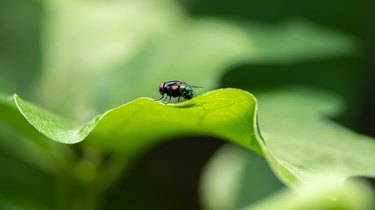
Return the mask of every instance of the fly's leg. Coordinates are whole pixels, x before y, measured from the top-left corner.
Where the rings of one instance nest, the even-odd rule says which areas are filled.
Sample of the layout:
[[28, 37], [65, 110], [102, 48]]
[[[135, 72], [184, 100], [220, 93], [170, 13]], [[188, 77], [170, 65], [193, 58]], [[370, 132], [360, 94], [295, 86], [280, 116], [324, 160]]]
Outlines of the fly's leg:
[[180, 102], [180, 97], [178, 97], [178, 102]]
[[154, 101], [159, 101], [164, 98], [164, 94], [161, 95], [163, 96], [159, 99], [158, 99]]
[[169, 99], [167, 103], [170, 103], [171, 99], [171, 96], [169, 96]]

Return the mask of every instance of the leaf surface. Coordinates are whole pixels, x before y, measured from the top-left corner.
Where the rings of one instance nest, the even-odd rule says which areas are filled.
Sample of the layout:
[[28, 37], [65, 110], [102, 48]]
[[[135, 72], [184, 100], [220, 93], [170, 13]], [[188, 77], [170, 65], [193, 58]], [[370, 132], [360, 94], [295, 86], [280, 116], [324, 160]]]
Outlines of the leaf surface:
[[325, 177], [316, 177], [308, 183], [301, 185], [296, 185], [294, 189], [280, 189], [279, 183], [275, 182], [275, 177], [259, 158], [242, 148], [231, 145], [225, 145], [214, 155], [205, 168], [201, 181], [201, 194], [203, 203], [206, 210], [219, 210], [223, 209], [242, 210], [271, 210], [275, 209], [284, 210], [355, 210], [359, 209], [368, 210], [373, 209], [375, 200], [373, 198], [374, 194], [368, 186], [364, 183], [351, 180], [347, 182], [343, 185], [336, 180]]
[[64, 119], [24, 101], [19, 96], [13, 96], [18, 108], [24, 117], [38, 130], [49, 138], [62, 143], [79, 143], [87, 137], [90, 142], [94, 142], [105, 148], [122, 152], [128, 152], [142, 150], [152, 145], [161, 140], [183, 135], [206, 135], [221, 138], [243, 146], [253, 150], [261, 154], [262, 152], [257, 139], [256, 120], [256, 102], [254, 97], [246, 91], [235, 89], [223, 89], [210, 92], [185, 102], [176, 104], [164, 104], [148, 98], [141, 98], [97, 116], [88, 122], [80, 125]]
[[371, 210], [374, 206], [373, 197], [374, 195], [370, 188], [363, 183], [359, 182], [349, 182], [344, 185], [332, 184], [336, 181], [323, 178], [323, 180], [319, 179], [313, 181], [308, 185], [298, 187], [297, 191], [284, 190], [265, 200], [250, 206], [239, 209], [242, 210], [271, 210], [276, 208], [283, 210], [356, 210], [360, 209], [365, 210]]
[[[334, 122], [330, 119], [342, 111], [343, 103], [341, 99], [335, 95], [322, 91], [296, 87], [294, 88], [286, 88], [271, 92], [260, 94], [258, 98], [259, 104], [259, 123], [264, 139], [265, 157], [275, 173], [285, 184], [297, 190], [305, 189], [302, 193], [284, 192], [253, 205], [259, 194], [266, 192], [268, 188], [276, 187], [269, 184], [274, 182], [269, 171], [257, 163], [257, 158], [240, 149], [227, 146], [216, 153], [205, 169], [201, 182], [201, 190], [204, 203], [207, 209], [240, 209], [244, 206], [249, 206], [243, 209], [274, 209], [276, 205], [280, 209], [347, 209], [372, 209], [374, 200], [367, 188], [360, 185], [339, 186], [350, 177], [375, 177], [375, 139], [354, 132]], [[327, 199], [328, 195], [337, 197], [337, 202], [333, 202]], [[325, 179], [325, 181], [316, 183], [317, 179]], [[259, 183], [263, 183], [263, 187], [256, 186]], [[303, 185], [311, 185], [307, 189]], [[315, 188], [310, 188], [315, 184]]]
[[356, 176], [362, 176], [375, 177], [375, 142], [374, 138], [359, 134], [328, 119], [338, 114], [342, 109], [342, 102], [340, 98], [330, 93], [322, 91], [300, 88], [287, 88], [258, 96], [260, 108], [259, 117], [260, 128], [266, 143], [267, 153], [267, 158], [275, 171], [284, 182], [292, 185], [299, 182], [303, 182], [307, 183], [312, 179], [323, 174], [327, 177], [334, 177], [338, 182], [342, 182], [349, 177]]

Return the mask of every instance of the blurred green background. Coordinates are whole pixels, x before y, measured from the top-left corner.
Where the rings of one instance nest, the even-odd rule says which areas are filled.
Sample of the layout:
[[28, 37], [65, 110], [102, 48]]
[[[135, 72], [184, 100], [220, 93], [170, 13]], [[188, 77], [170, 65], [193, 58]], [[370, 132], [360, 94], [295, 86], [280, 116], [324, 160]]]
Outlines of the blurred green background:
[[[374, 0], [321, 0], [309, 1], [287, 0], [282, 1], [272, 0], [259, 1], [235, 0], [230, 2], [222, 0], [180, 0], [179, 4], [193, 17], [219, 17], [224, 19], [244, 22], [255, 21], [276, 25], [284, 21], [298, 17], [354, 37], [358, 42], [359, 47], [355, 54], [330, 58], [282, 63], [260, 64], [239, 63], [230, 67], [220, 81], [220, 87], [235, 87], [248, 90], [255, 94], [270, 90], [292, 85], [301, 85], [330, 90], [343, 97], [347, 104], [345, 114], [338, 117], [336, 121], [363, 134], [375, 136], [375, 25]], [[105, 205], [109, 210], [120, 206], [125, 209], [200, 209], [198, 183], [201, 170], [209, 158], [222, 143], [217, 139], [208, 139], [204, 137], [190, 137], [160, 145], [143, 156], [123, 178], [110, 190]], [[38, 98], [37, 85], [40, 81], [43, 66], [42, 45], [43, 33], [42, 26], [46, 13], [41, 1], [33, 0], [1, 0], [0, 5], [0, 91], [6, 94], [18, 93], [35, 102]], [[28, 188], [28, 185], [36, 185], [40, 184], [50, 186], [53, 193], [53, 178], [37, 170], [33, 171], [28, 165], [14, 159], [5, 151], [1, 151], [0, 160], [1, 165], [14, 165], [14, 173], [28, 173], [29, 180], [18, 182], [19, 187]], [[33, 192], [36, 197], [45, 197], [48, 202], [54, 202], [50, 192]], [[8, 128], [1, 127], [1, 138], [6, 138]], [[0, 177], [13, 177], [1, 170]], [[12, 189], [13, 185], [2, 185]], [[38, 177], [39, 183], [31, 177]], [[271, 192], [263, 192], [264, 197]], [[260, 183], [263, 177], [258, 177]], [[274, 186], [282, 187], [280, 183]], [[5, 200], [6, 195], [0, 195]]]

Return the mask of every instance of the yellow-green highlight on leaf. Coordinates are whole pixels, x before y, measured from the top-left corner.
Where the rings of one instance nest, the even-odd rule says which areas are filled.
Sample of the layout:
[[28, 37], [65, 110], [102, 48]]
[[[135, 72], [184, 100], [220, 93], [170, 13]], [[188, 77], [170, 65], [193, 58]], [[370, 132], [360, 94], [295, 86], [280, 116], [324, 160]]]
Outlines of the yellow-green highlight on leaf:
[[14, 99], [18, 108], [22, 114], [35, 128], [48, 137], [56, 141], [67, 144], [80, 142], [88, 136], [90, 143], [94, 143], [110, 150], [123, 151], [137, 151], [148, 147], [162, 140], [183, 135], [204, 135], [217, 137], [241, 145], [258, 153], [262, 154], [262, 150], [259, 144], [259, 136], [256, 121], [256, 101], [254, 96], [245, 91], [237, 89], [220, 89], [199, 96], [191, 100], [176, 104], [164, 104], [149, 98], [140, 98], [117, 108], [110, 110], [103, 114], [96, 117], [84, 124], [80, 125], [69, 121], [47, 111], [41, 109], [24, 101], [15, 94]]
[[313, 180], [307, 185], [300, 186], [294, 191], [288, 190], [284, 190], [260, 202], [237, 210], [272, 210], [276, 209], [281, 210], [371, 210], [375, 207], [373, 198], [374, 194], [368, 186], [361, 182], [350, 181], [344, 184], [345, 185], [335, 183], [336, 180], [332, 180], [324, 178]]
[[90, 133], [92, 129], [96, 126], [98, 117], [93, 118], [92, 120], [82, 125], [80, 125], [50, 112], [42, 109], [24, 101], [18, 96], [14, 95], [13, 99], [22, 115], [27, 119], [30, 124], [34, 126], [37, 130], [49, 138], [59, 142], [68, 144], [77, 143], [81, 141]]

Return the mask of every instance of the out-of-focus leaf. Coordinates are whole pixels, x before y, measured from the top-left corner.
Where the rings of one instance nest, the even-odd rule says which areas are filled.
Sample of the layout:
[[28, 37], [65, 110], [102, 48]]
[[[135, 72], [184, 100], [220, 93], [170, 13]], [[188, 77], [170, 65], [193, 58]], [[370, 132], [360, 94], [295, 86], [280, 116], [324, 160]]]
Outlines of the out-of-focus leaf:
[[[235, 209], [248, 210], [274, 210], [272, 209], [284, 210], [369, 210], [374, 207], [373, 192], [365, 184], [351, 181], [343, 185], [334, 179], [324, 178], [320, 180], [316, 175], [317, 180], [310, 180], [310, 182], [302, 186], [298, 185], [292, 190], [283, 190], [278, 193], [275, 193], [277, 185], [269, 173], [256, 158], [244, 150], [228, 145], [218, 151], [208, 165], [205, 170], [202, 181], [202, 199], [206, 210]], [[261, 194], [267, 191], [270, 196], [255, 200], [254, 197], [260, 197], [256, 193]]]
[[344, 185], [338, 184], [337, 186], [336, 180], [330, 180], [325, 178], [322, 180], [314, 181], [306, 185], [300, 187], [294, 191], [285, 190], [265, 200], [245, 208], [241, 208], [241, 210], [272, 210], [276, 209], [281, 210], [360, 210], [371, 210], [375, 207], [373, 200], [374, 195], [370, 188], [362, 183], [356, 182], [349, 182]]
[[51, 208], [44, 204], [46, 203], [36, 201], [30, 198], [21, 197], [17, 196], [12, 196], [8, 194], [10, 193], [1, 193], [0, 191], [0, 209], [13, 210], [47, 210]]
[[97, 113], [130, 101], [136, 98], [146, 96], [155, 97], [157, 91], [151, 87], [157, 87], [162, 81], [179, 79], [195, 85], [199, 85], [211, 89], [215, 87], [222, 73], [231, 66], [243, 62], [292, 62], [323, 57], [347, 55], [353, 52], [354, 44], [352, 39], [344, 35], [304, 21], [290, 21], [274, 26], [257, 23], [245, 24], [233, 21], [226, 21], [210, 18], [189, 18], [174, 1], [134, 0], [122, 1], [78, 1], [66, 0], [50, 1], [46, 1], [47, 16], [45, 26], [44, 54], [45, 58], [43, 84], [41, 88], [42, 97], [47, 107], [67, 113], [80, 119], [84, 119]]
[[[332, 117], [342, 110], [342, 102], [337, 96], [321, 91], [317, 91], [301, 88], [290, 88], [260, 95], [258, 98], [259, 102], [259, 123], [265, 143], [265, 156], [276, 174], [287, 185], [296, 187], [300, 184], [311, 184], [316, 178], [321, 176], [333, 182], [342, 184], [348, 177], [359, 176], [375, 177], [375, 143], [374, 139], [353, 132], [331, 121], [328, 117]], [[258, 190], [254, 174], [262, 173], [264, 180], [257, 181], [260, 183], [269, 183], [266, 173], [258, 166], [252, 164], [251, 173], [246, 173], [245, 167], [247, 163], [255, 160], [242, 151], [231, 148], [224, 148], [215, 155], [206, 169], [201, 183], [203, 201], [207, 209], [237, 209], [254, 202], [254, 196], [245, 191]], [[356, 193], [367, 195], [367, 191], [357, 192], [360, 188], [354, 189], [343, 187], [329, 189], [322, 187], [322, 194], [295, 195], [291, 193], [285, 193], [279, 198], [266, 201], [254, 209], [274, 209], [276, 205], [280, 209], [345, 209], [346, 204], [348, 209], [372, 209], [368, 204], [370, 199], [364, 198], [364, 207]], [[337, 203], [330, 201], [330, 190], [340, 198]], [[346, 201], [340, 202], [348, 197]]]
[[26, 102], [17, 96], [13, 97], [16, 103], [18, 108], [24, 117], [38, 130], [45, 135], [52, 139], [62, 143], [77, 143], [88, 137], [103, 147], [113, 150], [118, 150], [122, 152], [131, 152], [138, 149], [142, 150], [155, 143], [163, 139], [181, 135], [208, 135], [225, 139], [253, 150], [259, 153], [262, 153], [257, 139], [256, 120], [254, 116], [256, 112], [256, 105], [255, 98], [248, 92], [236, 89], [223, 89], [204, 94], [191, 100], [176, 104], [165, 104], [146, 98], [141, 98], [107, 112], [94, 118], [85, 124], [79, 125], [70, 122]]
[[278, 180], [271, 170], [267, 162], [264, 158], [249, 151], [244, 148], [228, 144], [219, 149], [214, 155], [205, 167], [201, 179], [200, 185], [201, 199], [205, 210], [223, 210], [238, 209], [252, 203], [254, 203], [269, 196], [282, 187], [282, 185]]
[[[2, 167], [0, 174], [0, 209], [11, 209], [16, 207], [28, 209], [35, 209], [35, 206], [47, 206], [51, 207], [55, 201], [56, 197], [54, 192], [55, 188], [55, 177], [50, 173], [46, 173], [33, 165], [27, 164], [23, 161], [18, 160], [13, 156], [2, 153], [0, 155], [0, 163]], [[32, 153], [29, 158], [32, 158]]]
[[[201, 197], [206, 210], [234, 209], [249, 210], [271, 210], [275, 209], [282, 210], [368, 210], [373, 209], [375, 200], [373, 192], [365, 184], [350, 181], [344, 185], [337, 183], [337, 179], [330, 179], [326, 177], [320, 180], [311, 180], [303, 186], [297, 186], [292, 190], [283, 190], [278, 193], [274, 193], [280, 186], [267, 168], [261, 163], [259, 158], [240, 148], [237, 148], [231, 145], [226, 145], [217, 152], [208, 164], [203, 175], [201, 185]], [[316, 174], [315, 178], [319, 177]], [[263, 196], [258, 195], [263, 193]]]
[[339, 98], [334, 95], [324, 92], [316, 91], [300, 88], [292, 88], [268, 93], [259, 96], [259, 120], [260, 126], [267, 150], [265, 153], [273, 169], [283, 182], [289, 185], [293, 185], [299, 182], [303, 182], [308, 183], [310, 179], [314, 179], [318, 176], [323, 174], [327, 177], [334, 177], [336, 181], [341, 182], [352, 176], [362, 176], [375, 177], [375, 139], [358, 134], [328, 119], [328, 117], [332, 117], [337, 114], [342, 106]]
[[[14, 157], [18, 159], [26, 162], [42, 170], [47, 172], [54, 173], [56, 169], [53, 163], [50, 159], [48, 155], [46, 155], [42, 149], [36, 145], [34, 141], [26, 137], [16, 129], [12, 127], [1, 121], [0, 122], [0, 152], [2, 155], [6, 154]], [[25, 126], [30, 127], [26, 124]], [[5, 170], [5, 168], [2, 169]]]
[[33, 89], [34, 82], [39, 79], [41, 68], [40, 31], [41, 4], [37, 1], [25, 1], [3, 0], [0, 3], [0, 23], [1, 27], [0, 32], [0, 91], [4, 92], [5, 91], [11, 94], [16, 91], [20, 94], [29, 94]]
[[251, 49], [253, 49], [253, 53], [249, 58], [249, 62], [269, 65], [276, 63], [284, 64], [318, 59], [322, 59], [330, 57], [345, 56], [353, 55], [358, 49], [355, 39], [323, 26], [305, 20], [297, 19], [291, 19], [278, 25], [270, 25], [255, 23], [244, 25], [244, 28], [248, 29], [249, 38], [251, 39]]

